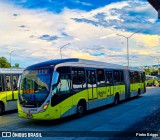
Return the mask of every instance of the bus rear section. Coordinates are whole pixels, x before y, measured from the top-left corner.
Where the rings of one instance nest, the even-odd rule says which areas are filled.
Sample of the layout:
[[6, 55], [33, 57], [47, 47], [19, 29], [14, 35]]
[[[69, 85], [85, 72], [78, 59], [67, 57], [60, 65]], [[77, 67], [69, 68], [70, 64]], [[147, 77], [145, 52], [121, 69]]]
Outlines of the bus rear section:
[[140, 96], [140, 94], [146, 93], [146, 88], [145, 77], [145, 73], [144, 71], [132, 70], [132, 68], [129, 72], [130, 76], [130, 91], [131, 97], [138, 96]]
[[17, 109], [17, 105], [18, 93], [17, 85], [19, 77], [21, 74], [23, 70], [24, 69], [12, 68], [13, 69], [9, 68], [0, 68], [0, 115], [1, 115], [6, 111], [13, 110]]
[[146, 75], [146, 85], [149, 86], [155, 86], [159, 85], [158, 78], [155, 76], [150, 75]]

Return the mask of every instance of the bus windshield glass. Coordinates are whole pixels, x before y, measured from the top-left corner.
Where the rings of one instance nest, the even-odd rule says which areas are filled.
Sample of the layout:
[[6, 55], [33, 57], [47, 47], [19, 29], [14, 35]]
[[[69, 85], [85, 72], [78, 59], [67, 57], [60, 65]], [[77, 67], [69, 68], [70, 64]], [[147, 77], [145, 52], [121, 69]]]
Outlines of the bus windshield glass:
[[48, 68], [49, 69], [45, 69], [29, 70], [25, 70], [23, 74], [22, 73], [21, 85], [20, 83], [19, 98], [20, 104], [25, 107], [37, 107], [41, 106], [44, 102], [49, 93], [50, 89], [51, 82], [52, 76], [52, 74], [53, 70]]

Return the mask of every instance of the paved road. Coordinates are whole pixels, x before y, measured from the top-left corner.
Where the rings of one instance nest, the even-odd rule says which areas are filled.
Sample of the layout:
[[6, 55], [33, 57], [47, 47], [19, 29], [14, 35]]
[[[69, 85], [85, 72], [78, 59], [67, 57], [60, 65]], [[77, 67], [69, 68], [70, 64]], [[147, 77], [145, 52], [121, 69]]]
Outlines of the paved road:
[[[63, 136], [63, 131], [83, 131], [93, 132], [95, 136], [99, 132], [108, 131], [106, 132], [117, 131], [132, 130], [132, 127], [134, 131], [135, 130], [133, 126], [136, 126], [136, 122], [137, 123], [155, 112], [160, 109], [160, 87], [149, 87], [151, 88], [147, 88], [147, 93], [138, 98], [135, 98], [131, 100], [122, 103], [117, 106], [109, 106], [95, 110], [91, 111], [81, 118], [78, 118], [74, 116], [63, 119], [52, 121], [38, 121], [19, 118], [16, 112], [8, 112], [2, 116], [0, 116], [0, 131], [54, 131], [61, 131], [61, 132]], [[150, 128], [150, 125], [146, 126]], [[157, 128], [157, 131], [159, 131], [159, 128]]]

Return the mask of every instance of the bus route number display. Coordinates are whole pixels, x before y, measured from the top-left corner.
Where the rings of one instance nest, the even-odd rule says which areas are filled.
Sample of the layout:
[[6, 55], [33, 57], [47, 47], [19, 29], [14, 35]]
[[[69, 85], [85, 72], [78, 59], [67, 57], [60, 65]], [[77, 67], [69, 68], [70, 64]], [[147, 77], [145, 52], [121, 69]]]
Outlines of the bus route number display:
[[27, 89], [23, 90], [23, 93], [32, 94], [34, 93], [34, 89]]

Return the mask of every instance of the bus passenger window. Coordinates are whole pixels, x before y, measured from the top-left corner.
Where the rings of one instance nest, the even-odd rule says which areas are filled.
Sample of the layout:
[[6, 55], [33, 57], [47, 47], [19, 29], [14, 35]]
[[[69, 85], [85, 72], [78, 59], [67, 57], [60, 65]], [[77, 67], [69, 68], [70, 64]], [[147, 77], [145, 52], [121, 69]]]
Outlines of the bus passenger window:
[[131, 83], [136, 83], [136, 77], [135, 72], [130, 72]]
[[113, 85], [113, 82], [112, 71], [106, 71], [106, 81], [107, 85]]
[[130, 83], [132, 83], [131, 71], [130, 73], [129, 71], [129, 75]]
[[142, 75], [142, 82], [145, 82], [146, 78], [145, 77], [145, 72], [143, 72]]
[[17, 88], [18, 76], [14, 75], [13, 78], [13, 90], [17, 90]]
[[142, 82], [143, 75], [144, 74], [140, 72], [139, 74], [140, 82]]
[[123, 71], [119, 71], [120, 77], [120, 84], [124, 84], [124, 82]]
[[91, 87], [96, 87], [96, 80], [95, 71], [93, 70], [87, 70], [87, 80], [88, 88]]
[[114, 80], [114, 84], [117, 85], [121, 84], [120, 83], [120, 72], [116, 70], [114, 71], [113, 72]]
[[73, 90], [77, 90], [76, 91], [80, 90], [84, 88], [86, 88], [85, 73], [83, 68], [72, 68], [72, 78]]
[[97, 72], [97, 86], [100, 87], [105, 86], [105, 79], [104, 70], [102, 69], [98, 69]]
[[10, 91], [11, 89], [11, 83], [10, 76], [6, 76], [6, 85], [7, 91]]
[[134, 74], [135, 83], [139, 83], [140, 81], [140, 77], [139, 72], [135, 71]]

